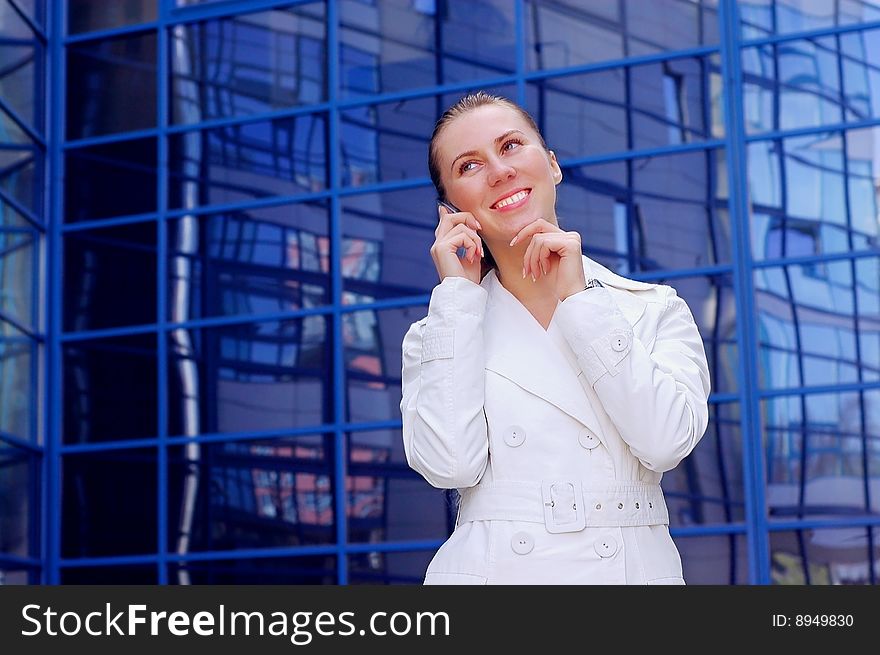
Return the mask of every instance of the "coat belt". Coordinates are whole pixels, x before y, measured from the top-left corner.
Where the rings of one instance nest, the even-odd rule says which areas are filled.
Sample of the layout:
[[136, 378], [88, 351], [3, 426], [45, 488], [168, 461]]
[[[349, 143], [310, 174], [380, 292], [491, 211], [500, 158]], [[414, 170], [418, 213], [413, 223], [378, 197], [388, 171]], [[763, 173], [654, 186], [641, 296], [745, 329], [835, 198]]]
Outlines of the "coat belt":
[[482, 520], [508, 520], [544, 523], [549, 532], [573, 532], [588, 527], [607, 527], [669, 525], [668, 512], [660, 485], [634, 481], [598, 483], [575, 480], [555, 479], [531, 482], [511, 481], [496, 481], [461, 490], [461, 502], [457, 523]]

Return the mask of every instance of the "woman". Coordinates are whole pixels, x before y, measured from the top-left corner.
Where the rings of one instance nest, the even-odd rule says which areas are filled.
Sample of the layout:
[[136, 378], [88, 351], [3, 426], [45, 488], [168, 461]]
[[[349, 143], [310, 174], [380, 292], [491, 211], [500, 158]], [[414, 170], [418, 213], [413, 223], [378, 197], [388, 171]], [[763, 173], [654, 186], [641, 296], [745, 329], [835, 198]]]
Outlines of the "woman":
[[580, 234], [560, 230], [555, 210], [556, 188], [563, 176], [555, 154], [547, 148], [531, 116], [509, 100], [479, 92], [463, 98], [440, 117], [429, 145], [429, 168], [439, 196], [460, 212], [441, 206], [431, 254], [441, 280], [432, 293], [427, 317], [413, 324], [403, 340], [402, 403], [404, 445], [408, 463], [434, 487], [460, 490], [460, 505], [455, 530], [430, 562], [424, 584], [683, 584], [680, 557], [668, 531], [668, 515], [660, 485], [661, 476], [691, 452], [707, 428], [710, 381], [703, 344], [689, 308], [672, 287], [629, 280], [583, 256]]

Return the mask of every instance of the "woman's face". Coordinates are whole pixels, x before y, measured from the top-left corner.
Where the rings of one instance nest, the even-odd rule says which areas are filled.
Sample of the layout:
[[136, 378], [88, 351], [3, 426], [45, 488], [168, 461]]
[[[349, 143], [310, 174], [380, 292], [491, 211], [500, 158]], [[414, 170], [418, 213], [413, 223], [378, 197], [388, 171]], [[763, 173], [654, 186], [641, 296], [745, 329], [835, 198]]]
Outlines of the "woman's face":
[[448, 200], [463, 211], [471, 212], [482, 225], [481, 236], [491, 245], [507, 244], [526, 225], [541, 217], [557, 225], [555, 211], [556, 193], [555, 186], [563, 176], [554, 154], [548, 152], [541, 144], [540, 138], [518, 112], [504, 105], [493, 104], [476, 108], [461, 115], [445, 126], [436, 143], [441, 176]]

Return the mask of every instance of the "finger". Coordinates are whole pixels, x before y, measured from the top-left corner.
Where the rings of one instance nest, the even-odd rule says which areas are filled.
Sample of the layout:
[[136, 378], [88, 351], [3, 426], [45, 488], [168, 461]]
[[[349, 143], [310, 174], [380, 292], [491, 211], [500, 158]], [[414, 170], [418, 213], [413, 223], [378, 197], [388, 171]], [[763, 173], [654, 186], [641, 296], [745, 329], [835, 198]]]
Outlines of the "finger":
[[440, 206], [444, 213], [441, 217], [435, 235], [439, 237], [445, 234], [459, 224], [464, 224], [474, 230], [482, 230], [482, 227], [478, 220], [469, 212], [450, 213], [445, 207]]
[[546, 234], [540, 233], [535, 235], [532, 239], [529, 250], [529, 260], [528, 265], [535, 279], [540, 276], [541, 272], [539, 265], [540, 255], [541, 250], [545, 245], [547, 241]]
[[514, 237], [510, 243], [511, 246], [524, 239], [532, 236], [537, 233], [551, 230], [557, 228], [543, 218], [539, 218], [522, 228], [518, 234]]
[[531, 265], [531, 258], [536, 242], [537, 244], [536, 238], [533, 237], [529, 243], [524, 254], [523, 263], [523, 277], [530, 275], [534, 282], [535, 278], [534, 270]]
[[538, 254], [538, 267], [543, 275], [546, 276], [550, 266], [550, 255], [551, 251], [547, 244], [542, 244]]
[[475, 252], [479, 252], [480, 248], [480, 239], [476, 232], [465, 224], [461, 223], [452, 228], [440, 241], [451, 247], [454, 246], [455, 248], [473, 246]]

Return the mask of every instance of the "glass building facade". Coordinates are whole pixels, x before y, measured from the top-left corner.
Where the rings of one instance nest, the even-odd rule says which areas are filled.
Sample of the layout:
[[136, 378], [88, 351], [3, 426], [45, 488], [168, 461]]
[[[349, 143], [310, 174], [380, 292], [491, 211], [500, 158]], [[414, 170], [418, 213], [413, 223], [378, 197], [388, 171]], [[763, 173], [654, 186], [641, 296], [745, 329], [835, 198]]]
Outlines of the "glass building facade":
[[0, 583], [417, 583], [455, 519], [446, 496], [408, 469], [403, 452], [399, 409], [402, 336], [424, 314], [437, 276], [429, 254], [437, 214], [425, 159], [433, 121], [464, 91], [483, 89], [508, 96], [530, 109], [566, 172], [557, 205], [562, 226], [581, 232], [586, 254], [627, 277], [670, 284], [688, 301], [703, 337], [713, 379], [709, 429], [692, 455], [662, 480], [689, 584], [875, 584], [880, 568], [880, 3], [856, 0], [118, 0], [0, 0]]

